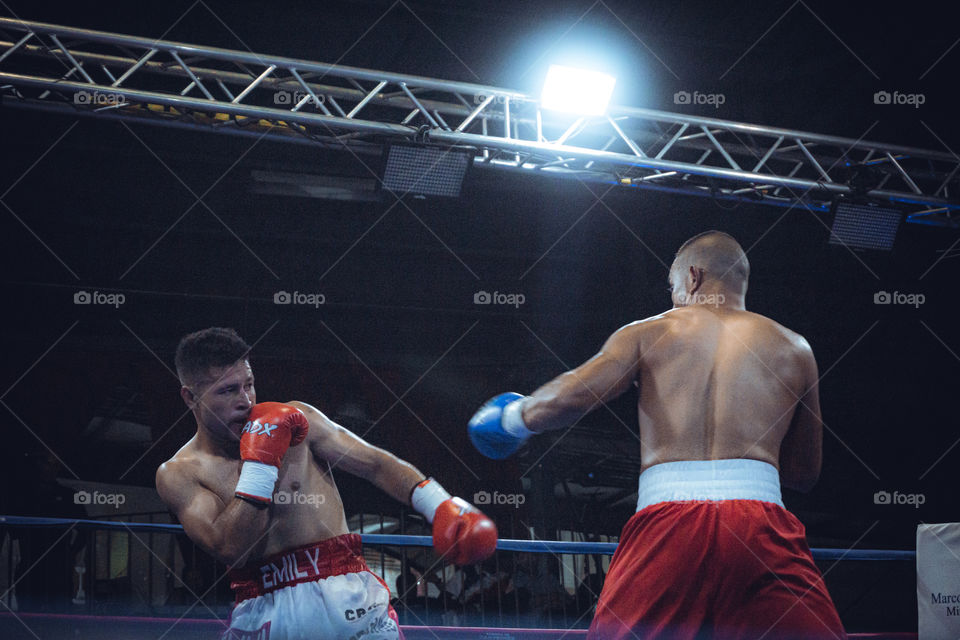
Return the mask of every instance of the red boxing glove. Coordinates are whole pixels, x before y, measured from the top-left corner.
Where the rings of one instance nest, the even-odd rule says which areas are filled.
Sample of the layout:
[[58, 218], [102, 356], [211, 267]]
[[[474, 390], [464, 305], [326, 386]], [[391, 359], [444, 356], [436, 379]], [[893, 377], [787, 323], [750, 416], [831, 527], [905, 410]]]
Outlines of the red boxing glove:
[[240, 444], [240, 458], [245, 461], [252, 460], [279, 468], [288, 448], [300, 444], [306, 437], [309, 427], [306, 416], [297, 408], [283, 403], [273, 402], [258, 403], [251, 409], [248, 421], [243, 429]]
[[455, 564], [475, 564], [491, 556], [496, 548], [498, 534], [495, 524], [479, 510], [461, 498], [451, 498], [441, 504], [435, 512], [433, 526], [433, 542], [435, 550], [443, 556], [448, 558]]
[[298, 445], [305, 439], [309, 429], [309, 423], [306, 417], [299, 409], [283, 403], [273, 402], [267, 402], [254, 405], [249, 415], [249, 420], [243, 429], [240, 441], [240, 457], [244, 462], [234, 494], [239, 497], [265, 503], [272, 503], [272, 494], [283, 458], [289, 447]]
[[495, 524], [481, 512], [463, 499], [451, 497], [434, 479], [428, 479], [417, 485], [412, 496], [412, 505], [433, 524], [433, 542], [436, 552], [458, 565], [478, 563], [492, 555], [496, 548], [498, 534]]

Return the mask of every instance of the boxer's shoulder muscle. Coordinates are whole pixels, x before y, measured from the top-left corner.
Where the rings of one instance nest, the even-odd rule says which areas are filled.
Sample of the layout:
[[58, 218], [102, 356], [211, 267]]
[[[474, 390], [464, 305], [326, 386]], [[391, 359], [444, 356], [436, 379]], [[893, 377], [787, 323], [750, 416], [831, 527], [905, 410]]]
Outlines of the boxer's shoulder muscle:
[[632, 322], [621, 328], [618, 332], [622, 332], [628, 334], [637, 344], [642, 355], [644, 345], [651, 344], [661, 338], [664, 332], [676, 325], [674, 313], [677, 309], [672, 309], [665, 312]]
[[762, 341], [767, 347], [780, 353], [794, 366], [801, 365], [813, 359], [812, 350], [808, 342], [802, 335], [763, 315], [747, 312], [753, 317], [754, 322], [763, 329], [757, 332], [758, 339]]
[[296, 400], [289, 400], [285, 404], [295, 407], [305, 414], [305, 415], [311, 422], [315, 419], [320, 418], [326, 419], [326, 416], [318, 409], [312, 405], [308, 404], [308, 403]]
[[156, 487], [161, 498], [169, 507], [176, 509], [185, 502], [189, 500], [190, 495], [200, 486], [198, 475], [198, 464], [195, 458], [183, 455], [179, 453], [160, 465], [156, 473]]
[[156, 485], [162, 499], [170, 506], [190, 500], [197, 490], [206, 489], [222, 500], [223, 489], [218, 486], [226, 475], [226, 466], [237, 466], [234, 464], [226, 465], [222, 462], [218, 463], [213, 456], [198, 451], [194, 445], [195, 440], [191, 439], [167, 461], [160, 465], [156, 474]]
[[311, 445], [315, 445], [326, 438], [339, 427], [332, 421], [321, 411], [312, 405], [301, 401], [292, 400], [286, 403], [299, 409], [307, 418], [309, 425], [308, 435], [306, 439]]
[[315, 453], [329, 453], [341, 457], [343, 447], [347, 447], [352, 450], [359, 445], [368, 446], [364, 441], [326, 416], [322, 411], [307, 403], [299, 401], [290, 401], [286, 403], [294, 406], [302, 411], [308, 419], [309, 429], [306, 441]]
[[641, 360], [645, 359], [649, 350], [655, 345], [662, 346], [664, 342], [668, 343], [672, 342], [671, 338], [684, 324], [682, 309], [675, 308], [631, 323], [622, 328], [620, 332], [628, 332], [636, 342]]
[[195, 475], [196, 470], [199, 465], [198, 453], [195, 442], [196, 437], [189, 439], [169, 460], [161, 464], [157, 472], [158, 478], [163, 477], [166, 479], [182, 478]]

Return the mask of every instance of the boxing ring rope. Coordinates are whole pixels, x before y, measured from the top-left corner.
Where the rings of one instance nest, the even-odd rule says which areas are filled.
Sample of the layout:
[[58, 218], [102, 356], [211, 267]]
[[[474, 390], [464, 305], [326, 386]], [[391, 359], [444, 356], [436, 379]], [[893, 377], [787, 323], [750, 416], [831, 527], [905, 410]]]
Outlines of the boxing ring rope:
[[[76, 637], [93, 639], [122, 637], [127, 638], [215, 638], [226, 629], [225, 622], [217, 619], [62, 614], [54, 613], [16, 612], [0, 600], [0, 629], [31, 630], [24, 638], [37, 637], [30, 628], [41, 624], [45, 630], [55, 630], [49, 637], [80, 633]], [[581, 639], [586, 637], [586, 629], [538, 629], [495, 627], [459, 627], [402, 625], [405, 640], [451, 640], [455, 639], [540, 640]], [[107, 531], [182, 534], [183, 526], [175, 524], [126, 522], [43, 517], [13, 516], [0, 516], [0, 531], [9, 527], [98, 529]], [[499, 539], [496, 550], [528, 553], [613, 555], [618, 543]], [[810, 550], [816, 560], [873, 561], [915, 561], [917, 552], [910, 550], [815, 548]], [[403, 547], [432, 547], [432, 536], [360, 533], [364, 545]], [[917, 633], [850, 633], [849, 638], [880, 640], [916, 640]], [[177, 627], [176, 633], [170, 636], [172, 624]]]
[[[174, 524], [121, 522], [93, 520], [16, 516], [0, 516], [0, 526], [29, 526], [54, 527], [74, 525], [78, 528], [95, 528], [105, 530], [136, 531], [163, 533], [183, 533], [183, 526]], [[497, 550], [536, 553], [565, 554], [588, 554], [613, 555], [618, 543], [501, 539], [497, 543]], [[815, 560], [912, 561], [916, 560], [916, 552], [911, 550], [853, 549], [831, 548], [810, 548]], [[420, 535], [373, 534], [360, 534], [364, 545], [432, 547], [432, 536]]]

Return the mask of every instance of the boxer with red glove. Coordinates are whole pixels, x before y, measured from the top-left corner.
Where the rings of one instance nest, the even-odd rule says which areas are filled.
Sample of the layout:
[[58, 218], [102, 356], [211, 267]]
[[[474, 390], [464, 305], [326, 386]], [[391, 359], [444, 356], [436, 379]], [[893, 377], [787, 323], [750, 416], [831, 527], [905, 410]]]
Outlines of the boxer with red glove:
[[272, 503], [274, 489], [284, 457], [289, 447], [297, 446], [306, 438], [309, 428], [308, 420], [300, 410], [287, 404], [276, 402], [264, 402], [251, 407], [248, 421], [242, 431], [240, 442], [240, 456], [243, 461], [240, 476], [234, 494], [240, 498], [266, 504]]
[[433, 477], [416, 484], [411, 496], [411, 505], [433, 525], [433, 544], [437, 553], [458, 565], [478, 563], [494, 553], [497, 542], [497, 530], [495, 524], [474, 506], [459, 497], [452, 497]]
[[334, 473], [347, 473], [367, 481], [401, 504], [414, 505], [432, 524], [437, 553], [459, 564], [478, 562], [492, 555], [498, 539], [495, 525], [469, 503], [450, 495], [413, 465], [376, 446], [327, 417], [322, 411], [304, 402], [258, 403], [248, 345], [233, 329], [212, 327], [184, 336], [177, 348], [176, 362], [181, 396], [197, 420], [197, 433], [157, 470], [157, 490], [190, 537], [204, 551], [230, 567], [230, 582], [237, 595], [227, 636], [251, 638], [267, 634], [273, 640], [338, 640], [361, 637], [394, 640], [402, 638], [387, 586], [364, 563], [361, 536], [350, 531]]

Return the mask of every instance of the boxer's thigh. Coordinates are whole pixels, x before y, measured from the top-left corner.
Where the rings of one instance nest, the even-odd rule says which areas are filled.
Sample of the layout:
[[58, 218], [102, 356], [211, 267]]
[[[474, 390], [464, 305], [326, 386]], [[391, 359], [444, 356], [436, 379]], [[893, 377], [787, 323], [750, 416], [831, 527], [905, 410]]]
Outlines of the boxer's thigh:
[[725, 578], [717, 595], [714, 619], [718, 638], [846, 638], [833, 603], [807, 545], [803, 525], [791, 514], [781, 507], [755, 501], [731, 501], [724, 507], [718, 551], [722, 554]]
[[711, 550], [715, 527], [714, 508], [700, 503], [665, 503], [649, 507], [634, 515], [625, 527], [617, 551], [606, 578], [590, 633], [590, 638], [696, 638], [709, 616], [709, 605], [712, 591]]
[[234, 636], [238, 639], [255, 638], [259, 640], [336, 639], [362, 636], [374, 640], [396, 640], [399, 636], [399, 628], [389, 606], [389, 591], [377, 577], [368, 571], [337, 576], [284, 588], [273, 593], [246, 601], [237, 606], [231, 618], [231, 630], [243, 630], [247, 632], [260, 632], [261, 635]]

